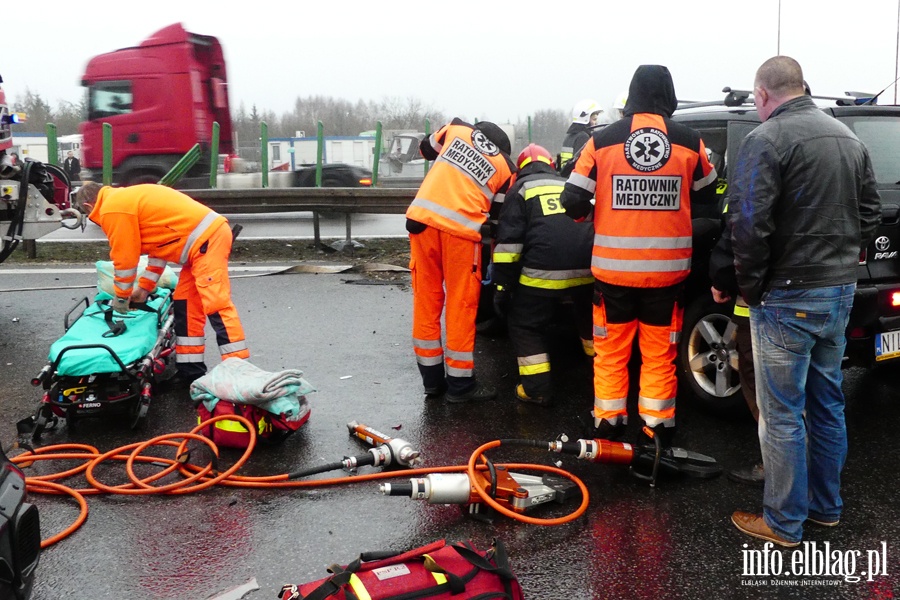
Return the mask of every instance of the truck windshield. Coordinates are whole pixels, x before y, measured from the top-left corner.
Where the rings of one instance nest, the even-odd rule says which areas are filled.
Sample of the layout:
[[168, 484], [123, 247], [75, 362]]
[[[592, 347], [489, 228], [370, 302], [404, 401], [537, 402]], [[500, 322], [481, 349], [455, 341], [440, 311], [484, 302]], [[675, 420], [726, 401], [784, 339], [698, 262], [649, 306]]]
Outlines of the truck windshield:
[[841, 118], [841, 121], [848, 125], [866, 146], [870, 154], [876, 178], [879, 185], [893, 185], [900, 184], [900, 120], [896, 117], [860, 116], [856, 117]]
[[132, 112], [132, 104], [133, 98], [131, 81], [105, 81], [92, 84], [89, 88], [89, 109], [88, 120], [101, 119]]

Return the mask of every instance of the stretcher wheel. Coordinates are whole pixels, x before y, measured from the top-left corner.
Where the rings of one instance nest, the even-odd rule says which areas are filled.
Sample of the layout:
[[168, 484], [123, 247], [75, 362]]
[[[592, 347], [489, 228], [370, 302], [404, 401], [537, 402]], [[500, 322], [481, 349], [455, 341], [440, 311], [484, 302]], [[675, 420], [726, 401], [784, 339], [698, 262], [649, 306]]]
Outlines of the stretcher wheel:
[[36, 440], [39, 439], [43, 432], [49, 429], [55, 429], [58, 424], [58, 417], [52, 413], [52, 409], [46, 405], [42, 403], [38, 408], [34, 416], [34, 425], [32, 433], [32, 439]]
[[133, 407], [131, 412], [132, 420], [130, 427], [134, 429], [138, 428], [146, 417], [149, 409], [149, 400], [140, 399]]

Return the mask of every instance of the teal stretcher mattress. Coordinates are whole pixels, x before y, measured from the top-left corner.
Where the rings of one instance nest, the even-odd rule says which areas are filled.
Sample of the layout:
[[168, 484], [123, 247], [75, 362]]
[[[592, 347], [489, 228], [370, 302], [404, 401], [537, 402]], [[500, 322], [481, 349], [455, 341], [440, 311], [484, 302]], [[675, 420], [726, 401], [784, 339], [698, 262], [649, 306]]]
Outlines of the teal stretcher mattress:
[[[55, 373], [62, 376], [82, 376], [105, 373], [120, 373], [122, 368], [110, 352], [100, 346], [107, 346], [124, 365], [128, 366], [151, 352], [157, 340], [159, 328], [163, 326], [172, 303], [172, 290], [157, 288], [156, 297], [148, 300], [148, 306], [156, 312], [132, 310], [126, 315], [114, 313], [113, 320], [125, 322], [126, 330], [117, 336], [109, 336], [110, 328], [104, 314], [110, 306], [101, 302], [110, 300], [109, 294], [100, 292], [82, 314], [69, 328], [64, 335], [51, 345], [48, 358], [52, 363], [63, 353]], [[63, 352], [66, 348], [80, 345], [93, 345], [98, 347], [73, 349]]]

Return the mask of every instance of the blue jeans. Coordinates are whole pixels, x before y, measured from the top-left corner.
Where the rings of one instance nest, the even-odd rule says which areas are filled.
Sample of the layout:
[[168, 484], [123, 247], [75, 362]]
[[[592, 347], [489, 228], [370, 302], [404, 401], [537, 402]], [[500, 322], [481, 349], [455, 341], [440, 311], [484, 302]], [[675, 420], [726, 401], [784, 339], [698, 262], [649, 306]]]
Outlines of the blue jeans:
[[837, 521], [841, 516], [840, 475], [847, 455], [847, 444], [841, 364], [846, 342], [845, 333], [856, 285], [847, 285], [808, 289], [773, 289], [764, 296], [760, 305], [751, 308], [751, 329], [757, 393], [760, 415], [758, 431], [765, 472], [763, 515], [766, 522], [778, 535], [790, 541], [801, 541], [804, 521], [810, 516], [823, 521]]

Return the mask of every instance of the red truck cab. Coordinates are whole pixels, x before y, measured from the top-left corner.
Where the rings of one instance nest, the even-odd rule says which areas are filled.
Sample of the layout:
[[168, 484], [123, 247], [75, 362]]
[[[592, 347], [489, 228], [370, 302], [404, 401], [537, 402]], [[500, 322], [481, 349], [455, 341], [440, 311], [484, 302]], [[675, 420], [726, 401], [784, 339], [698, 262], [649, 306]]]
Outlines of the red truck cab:
[[103, 164], [103, 123], [112, 125], [112, 150], [113, 184], [120, 185], [156, 182], [172, 168], [178, 160], [196, 144], [200, 143], [203, 157], [182, 182], [191, 188], [191, 178], [202, 181], [203, 175], [208, 180], [213, 121], [220, 124], [220, 153], [233, 153], [232, 128], [228, 97], [226, 67], [222, 47], [215, 37], [190, 33], [179, 23], [161, 29], [137, 46], [118, 50], [94, 57], [88, 63], [81, 81], [87, 89], [87, 120], [80, 125], [83, 141], [83, 168], [91, 171], [92, 180], [100, 181]]

